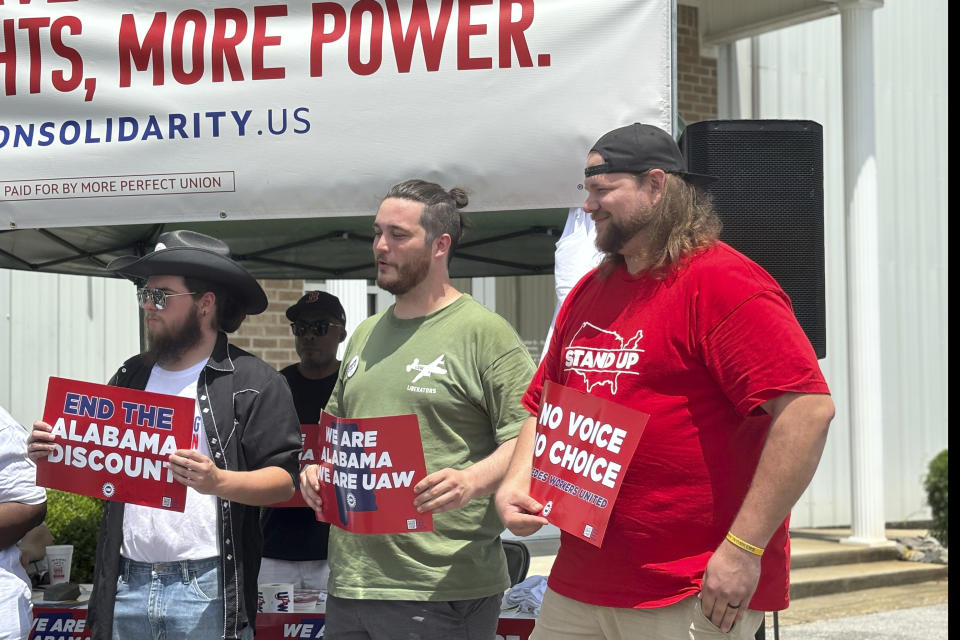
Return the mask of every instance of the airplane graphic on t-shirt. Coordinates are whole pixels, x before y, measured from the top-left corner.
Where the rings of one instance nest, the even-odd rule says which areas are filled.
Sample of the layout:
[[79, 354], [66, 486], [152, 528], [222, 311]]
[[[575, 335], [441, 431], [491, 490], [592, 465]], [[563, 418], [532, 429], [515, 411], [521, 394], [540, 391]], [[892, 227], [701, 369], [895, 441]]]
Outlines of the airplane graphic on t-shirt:
[[597, 385], [610, 385], [612, 395], [617, 393], [620, 375], [640, 375], [634, 368], [638, 363], [644, 350], [636, 346], [643, 337], [643, 330], [638, 330], [636, 334], [626, 341], [617, 332], [599, 328], [588, 322], [584, 322], [563, 350], [564, 370], [574, 372], [582, 377], [588, 394]]
[[447, 370], [442, 367], [446, 355], [442, 354], [429, 364], [420, 364], [419, 358], [415, 358], [412, 363], [406, 366], [406, 371], [409, 372], [415, 370], [419, 372], [410, 383], [415, 383], [424, 377], [429, 377], [433, 374], [446, 374]]

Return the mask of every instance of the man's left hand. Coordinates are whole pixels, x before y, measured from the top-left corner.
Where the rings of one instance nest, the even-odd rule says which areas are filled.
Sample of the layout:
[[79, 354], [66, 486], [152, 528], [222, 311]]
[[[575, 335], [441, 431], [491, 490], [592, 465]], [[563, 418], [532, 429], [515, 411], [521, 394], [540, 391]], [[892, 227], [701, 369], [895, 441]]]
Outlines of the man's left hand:
[[759, 580], [761, 565], [761, 558], [738, 548], [724, 540], [708, 562], [705, 570], [700, 597], [703, 614], [707, 618], [724, 633], [728, 633], [735, 623], [741, 620], [756, 589]]
[[420, 513], [428, 512], [439, 513], [460, 508], [467, 504], [474, 496], [475, 491], [469, 470], [455, 470], [448, 467], [427, 476], [414, 487], [415, 496], [414, 505]]
[[180, 449], [169, 456], [169, 466], [173, 473], [175, 479], [186, 486], [192, 488], [200, 493], [216, 495], [220, 482], [220, 471], [210, 458], [195, 450]]

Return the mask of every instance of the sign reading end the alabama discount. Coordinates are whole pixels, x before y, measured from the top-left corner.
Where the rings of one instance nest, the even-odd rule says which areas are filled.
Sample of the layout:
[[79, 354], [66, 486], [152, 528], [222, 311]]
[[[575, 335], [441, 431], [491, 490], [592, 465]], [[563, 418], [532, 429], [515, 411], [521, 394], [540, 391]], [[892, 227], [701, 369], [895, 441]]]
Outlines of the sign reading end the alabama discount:
[[650, 415], [547, 381], [544, 388], [537, 424], [530, 495], [544, 506], [540, 515], [561, 529], [600, 548], [610, 515], [626, 472]]
[[189, 448], [196, 400], [186, 398], [59, 378], [52, 376], [49, 380], [43, 419], [53, 427], [55, 450], [46, 458], [37, 461], [37, 485], [103, 499], [184, 512], [186, 487], [175, 480], [166, 463], [170, 455], [180, 448]]

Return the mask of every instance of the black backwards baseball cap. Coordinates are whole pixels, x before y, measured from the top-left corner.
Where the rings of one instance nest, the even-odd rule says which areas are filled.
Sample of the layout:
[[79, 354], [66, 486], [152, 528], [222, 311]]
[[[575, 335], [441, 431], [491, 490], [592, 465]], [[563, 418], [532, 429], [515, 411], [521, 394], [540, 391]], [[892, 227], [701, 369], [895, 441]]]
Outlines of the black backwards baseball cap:
[[307, 311], [318, 311], [327, 314], [342, 324], [346, 325], [345, 311], [339, 299], [335, 296], [324, 291], [316, 290], [306, 292], [297, 303], [289, 307], [285, 313], [286, 317], [291, 321], [296, 321], [300, 314]]
[[659, 169], [679, 176], [696, 186], [703, 187], [717, 180], [716, 177], [688, 172], [686, 163], [677, 144], [669, 134], [658, 127], [639, 123], [635, 123], [612, 130], [600, 137], [590, 150], [602, 156], [604, 163], [584, 168], [585, 177], [606, 173], [622, 172], [631, 173], [643, 173], [651, 169]]

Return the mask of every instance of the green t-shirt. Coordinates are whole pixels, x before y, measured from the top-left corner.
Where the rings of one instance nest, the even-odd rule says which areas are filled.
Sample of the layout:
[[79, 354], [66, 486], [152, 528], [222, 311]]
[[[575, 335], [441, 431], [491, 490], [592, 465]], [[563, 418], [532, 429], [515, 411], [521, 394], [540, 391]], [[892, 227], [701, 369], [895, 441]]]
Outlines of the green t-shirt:
[[[427, 474], [446, 468], [463, 469], [487, 457], [502, 443], [518, 435], [521, 424], [529, 415], [520, 402], [536, 367], [516, 332], [504, 319], [464, 294], [450, 305], [430, 315], [412, 319], [397, 319], [391, 308], [362, 322], [348, 341], [337, 383], [325, 411], [342, 418], [364, 418], [414, 413], [418, 416]], [[434, 531], [386, 535], [356, 534], [331, 526], [329, 560], [330, 569], [329, 592], [336, 597], [357, 599], [461, 601], [489, 596], [509, 588], [509, 580], [499, 536], [503, 529], [491, 497], [473, 500], [463, 508], [434, 515]]]

